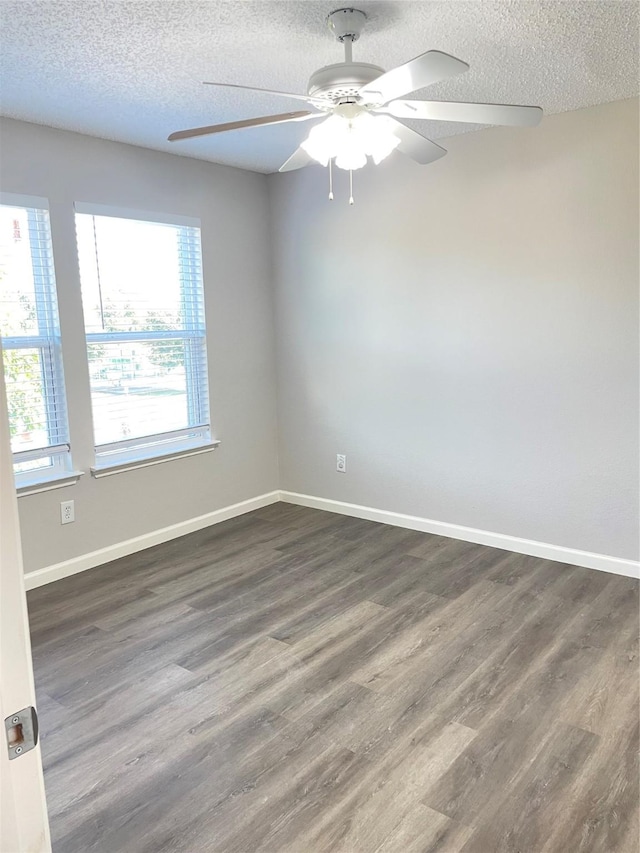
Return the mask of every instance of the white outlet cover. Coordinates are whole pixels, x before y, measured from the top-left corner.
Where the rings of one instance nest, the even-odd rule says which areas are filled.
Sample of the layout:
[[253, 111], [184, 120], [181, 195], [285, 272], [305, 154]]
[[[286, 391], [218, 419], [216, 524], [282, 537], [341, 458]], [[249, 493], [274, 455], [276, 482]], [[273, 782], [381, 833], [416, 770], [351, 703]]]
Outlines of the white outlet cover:
[[341, 473], [346, 473], [346, 454], [337, 454], [336, 459], [336, 470]]
[[75, 518], [74, 500], [67, 501], [61, 502], [60, 507], [61, 524], [66, 524], [74, 522]]

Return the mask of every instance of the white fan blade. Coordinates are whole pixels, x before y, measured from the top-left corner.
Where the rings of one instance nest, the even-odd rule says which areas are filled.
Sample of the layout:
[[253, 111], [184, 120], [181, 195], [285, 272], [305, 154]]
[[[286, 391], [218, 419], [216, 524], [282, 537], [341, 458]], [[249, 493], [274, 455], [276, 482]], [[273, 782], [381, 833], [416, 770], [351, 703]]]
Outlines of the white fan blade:
[[395, 126], [392, 131], [400, 140], [397, 150], [408, 156], [415, 161], [421, 164], [427, 164], [439, 159], [447, 153], [445, 149], [405, 125], [401, 122], [395, 122]]
[[203, 81], [203, 85], [215, 86], [225, 88], [237, 89], [255, 92], [304, 101], [316, 105], [332, 105], [326, 100], [299, 94], [289, 93], [273, 90], [233, 84]]
[[167, 140], [172, 142], [179, 140], [251, 127], [306, 120], [313, 118], [325, 117], [320, 113], [312, 113], [308, 111], [293, 112], [237, 121], [214, 125], [195, 128], [172, 133]]
[[300, 146], [279, 169], [279, 172], [284, 172], [299, 169], [317, 162]]
[[543, 112], [540, 107], [532, 106], [430, 101], [415, 100], [395, 100], [378, 110], [398, 118], [408, 118], [493, 125], [530, 127], [535, 126], [542, 120]]
[[386, 104], [393, 99], [398, 98], [439, 81], [456, 75], [468, 70], [468, 64], [445, 53], [433, 50], [427, 52], [392, 70], [383, 74], [360, 89], [358, 95], [363, 103]]

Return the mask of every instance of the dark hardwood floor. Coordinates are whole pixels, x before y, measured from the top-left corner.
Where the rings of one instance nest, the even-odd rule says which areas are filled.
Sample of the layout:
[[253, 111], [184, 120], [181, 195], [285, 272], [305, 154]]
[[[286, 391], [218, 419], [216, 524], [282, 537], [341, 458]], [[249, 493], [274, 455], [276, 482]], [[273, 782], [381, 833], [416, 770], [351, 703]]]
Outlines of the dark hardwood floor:
[[163, 851], [238, 853], [592, 853], [638, 853], [638, 581], [309, 509], [278, 504], [28, 593], [47, 791], [55, 853], [159, 853]]

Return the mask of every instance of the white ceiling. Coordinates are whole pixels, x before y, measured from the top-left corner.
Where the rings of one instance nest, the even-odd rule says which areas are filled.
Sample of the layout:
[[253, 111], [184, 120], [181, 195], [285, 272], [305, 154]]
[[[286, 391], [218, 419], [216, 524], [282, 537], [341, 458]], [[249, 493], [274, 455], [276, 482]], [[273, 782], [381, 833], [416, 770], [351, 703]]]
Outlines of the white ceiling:
[[[166, 135], [175, 130], [304, 108], [300, 102], [251, 93], [231, 92], [201, 85], [203, 80], [237, 83], [303, 93], [310, 74], [319, 67], [342, 60], [342, 49], [328, 31], [324, 19], [341, 1], [330, 2], [179, 0], [0, 0], [0, 45], [1, 113], [14, 118], [264, 172], [275, 172], [309, 131], [302, 123], [243, 130], [195, 140], [167, 144]], [[638, 3], [623, 0], [539, 2], [528, 0], [461, 2], [377, 2], [366, 0], [356, 3], [369, 17], [362, 39], [354, 45], [354, 57], [389, 69], [429, 49], [440, 49], [470, 63], [470, 72], [423, 91], [431, 99], [536, 104], [553, 114], [632, 96], [638, 93]], [[474, 126], [421, 122], [420, 130], [432, 138], [450, 136]]]

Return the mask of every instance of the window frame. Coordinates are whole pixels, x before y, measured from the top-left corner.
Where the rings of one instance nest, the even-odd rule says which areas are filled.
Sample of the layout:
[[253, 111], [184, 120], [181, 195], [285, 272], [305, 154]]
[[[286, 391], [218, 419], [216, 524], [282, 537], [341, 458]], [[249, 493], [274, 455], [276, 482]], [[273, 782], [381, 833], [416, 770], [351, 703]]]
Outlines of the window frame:
[[[127, 439], [98, 444], [93, 430], [93, 441], [95, 460], [90, 472], [96, 478], [169, 460], [178, 457], [214, 450], [220, 442], [212, 438], [209, 399], [209, 380], [204, 278], [202, 266], [201, 221], [196, 218], [76, 201], [74, 205], [74, 217], [77, 224], [77, 215], [115, 218], [169, 226], [179, 229], [190, 229], [195, 232], [186, 239], [186, 233], [179, 232], [179, 239], [186, 240], [180, 258], [187, 257], [187, 262], [180, 270], [180, 295], [185, 316], [180, 330], [154, 330], [89, 332], [84, 326], [85, 354], [88, 360], [89, 344], [130, 343], [147, 343], [164, 339], [190, 341], [200, 348], [199, 357], [204, 365], [199, 371], [195, 369], [195, 354], [189, 355], [194, 346], [185, 346], [185, 381], [188, 417], [191, 424], [178, 430], [170, 430]], [[77, 251], [80, 256], [78, 233], [76, 228]], [[91, 401], [92, 417], [96, 416]]]
[[[59, 298], [55, 270], [48, 198], [0, 192], [0, 206], [24, 210], [27, 217], [34, 284], [34, 303], [38, 331], [32, 334], [2, 336], [1, 351], [37, 350], [40, 358], [40, 371], [44, 392], [46, 430], [49, 443], [44, 447], [12, 452], [16, 487], [20, 493], [38, 491], [40, 486], [57, 483], [64, 485], [77, 481], [82, 472], [72, 470], [71, 446], [68, 417], [68, 403], [64, 375], [63, 356], [58, 302]], [[35, 469], [19, 472], [14, 469], [19, 463], [48, 458], [52, 464]], [[35, 246], [32, 240], [33, 233], [41, 237]]]

